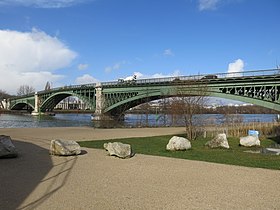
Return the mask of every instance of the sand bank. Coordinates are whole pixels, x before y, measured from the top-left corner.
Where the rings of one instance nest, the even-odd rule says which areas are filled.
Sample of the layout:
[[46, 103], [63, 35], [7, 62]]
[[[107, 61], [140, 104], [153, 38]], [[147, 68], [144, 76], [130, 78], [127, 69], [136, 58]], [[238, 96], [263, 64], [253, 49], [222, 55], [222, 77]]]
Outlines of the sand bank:
[[280, 194], [279, 190], [280, 184], [280, 171], [250, 168], [218, 164], [143, 155], [137, 154], [134, 158], [124, 160], [107, 156], [105, 151], [93, 149], [83, 148], [85, 154], [74, 157], [61, 157], [49, 156], [48, 149], [50, 140], [58, 138], [76, 140], [110, 139], [123, 137], [150, 136], [180, 133], [184, 132], [184, 128], [153, 128], [117, 129], [68, 128], [27, 128], [23, 129], [0, 129], [0, 134], [11, 136], [20, 153], [19, 157], [15, 159], [0, 159], [0, 209], [280, 209]]

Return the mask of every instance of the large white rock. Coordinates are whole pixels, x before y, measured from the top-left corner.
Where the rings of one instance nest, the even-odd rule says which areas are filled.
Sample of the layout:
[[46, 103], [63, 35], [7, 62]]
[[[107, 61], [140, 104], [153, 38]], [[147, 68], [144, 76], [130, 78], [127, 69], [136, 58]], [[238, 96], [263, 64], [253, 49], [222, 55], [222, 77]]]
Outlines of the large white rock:
[[212, 140], [208, 141], [205, 145], [211, 148], [219, 148], [219, 147], [228, 149], [229, 147], [228, 141], [226, 136], [227, 135], [223, 133], [221, 134], [217, 134]]
[[15, 147], [12, 142], [10, 136], [0, 135], [0, 158], [8, 158], [17, 157], [18, 154]]
[[166, 147], [166, 150], [174, 151], [181, 150], [187, 150], [191, 148], [191, 142], [187, 139], [182, 137], [174, 136], [169, 140], [169, 142]]
[[108, 151], [110, 156], [116, 156], [122, 158], [129, 158], [133, 156], [135, 154], [132, 151], [131, 146], [128, 144], [124, 144], [120, 142], [112, 142], [114, 143], [108, 142], [110, 143], [104, 143], [103, 148]]
[[77, 155], [81, 153], [81, 149], [79, 144], [76, 142], [72, 140], [51, 140], [50, 150], [50, 154], [53, 155], [64, 156]]
[[257, 136], [248, 136], [244, 137], [240, 137], [240, 145], [247, 147], [256, 146], [260, 146], [260, 141]]

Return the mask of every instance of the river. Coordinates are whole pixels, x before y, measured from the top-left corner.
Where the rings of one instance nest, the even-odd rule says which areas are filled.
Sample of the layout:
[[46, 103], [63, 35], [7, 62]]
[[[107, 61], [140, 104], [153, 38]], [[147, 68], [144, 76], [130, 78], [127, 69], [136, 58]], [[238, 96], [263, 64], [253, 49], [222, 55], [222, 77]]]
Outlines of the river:
[[[124, 121], [120, 122], [114, 122], [108, 121], [104, 123], [95, 122], [91, 121], [91, 114], [57, 114], [54, 116], [37, 116], [13, 114], [0, 114], [0, 128], [21, 128], [25, 127], [29, 128], [40, 127], [103, 127], [139, 127], [152, 126], [150, 127], [159, 126], [173, 126], [184, 125], [182, 120], [175, 118], [170, 115], [159, 115], [151, 114], [147, 115], [143, 114], [129, 114], [125, 115]], [[238, 121], [239, 122], [272, 122], [276, 120], [277, 116], [276, 114], [240, 114], [238, 115], [230, 115], [229, 119]], [[199, 123], [208, 124], [222, 124], [225, 120], [224, 115], [218, 114], [204, 114], [195, 116], [195, 122]]]

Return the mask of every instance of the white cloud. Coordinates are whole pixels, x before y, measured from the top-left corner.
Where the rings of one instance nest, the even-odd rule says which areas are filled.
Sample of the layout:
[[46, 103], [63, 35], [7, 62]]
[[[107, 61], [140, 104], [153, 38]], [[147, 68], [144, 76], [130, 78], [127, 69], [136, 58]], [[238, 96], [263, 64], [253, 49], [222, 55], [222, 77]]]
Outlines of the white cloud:
[[1, 1], [0, 2], [0, 6], [23, 6], [27, 7], [44, 8], [58, 8], [69, 7], [78, 4], [93, 1], [95, 0], [3, 0]]
[[138, 76], [137, 77], [137, 79], [142, 79], [153, 78], [157, 78], [172, 77], [176, 77], [180, 75], [180, 70], [175, 70], [175, 71], [169, 74], [157, 73], [151, 75], [147, 75], [143, 74], [140, 72], [134, 72], [134, 75]]
[[0, 76], [0, 88], [11, 93], [15, 93], [18, 87], [19, 86], [25, 84], [31, 85], [38, 90], [42, 89], [47, 81], [53, 82], [57, 81], [63, 77], [62, 75], [54, 75], [53, 71], [64, 68], [70, 65], [77, 55], [74, 51], [70, 50], [66, 45], [55, 37], [50, 36], [44, 32], [34, 29], [30, 32], [24, 32], [5, 30], [0, 30], [0, 74], [4, 76]]
[[174, 56], [174, 54], [171, 49], [166, 49], [165, 51], [164, 49], [163, 55], [166, 56]]
[[76, 84], [85, 84], [96, 83], [100, 81], [88, 74], [86, 74], [80, 77], [76, 78], [75, 83]]
[[6, 71], [2, 71], [0, 70], [1, 71], [1, 75], [5, 75], [0, 77], [0, 85], [1, 89], [6, 91], [11, 94], [16, 94], [16, 93], [18, 89], [21, 85], [28, 85], [33, 87], [37, 90], [43, 90], [45, 85], [48, 81], [53, 84], [64, 78], [64, 76], [62, 75], [57, 75], [50, 72], [22, 72]]
[[105, 72], [108, 73], [110, 73], [114, 70], [119, 70], [122, 66], [126, 64], [126, 61], [121, 61], [119, 62], [118, 62], [110, 66], [108, 66], [105, 68]]
[[217, 8], [217, 4], [221, 1], [219, 0], [199, 0], [199, 9], [200, 11], [207, 10], [215, 10]]
[[88, 68], [88, 64], [79, 64], [78, 67], [79, 70], [84, 70]]
[[172, 73], [168, 74], [157, 73], [152, 75], [151, 77], [154, 78], [171, 77], [175, 77], [180, 76], [180, 70], [176, 70]]
[[234, 77], [241, 76], [241, 74], [244, 70], [244, 63], [242, 59], [239, 59], [235, 60], [232, 64], [231, 62], [228, 66], [228, 71], [226, 72], [231, 73], [227, 76], [231, 77]]

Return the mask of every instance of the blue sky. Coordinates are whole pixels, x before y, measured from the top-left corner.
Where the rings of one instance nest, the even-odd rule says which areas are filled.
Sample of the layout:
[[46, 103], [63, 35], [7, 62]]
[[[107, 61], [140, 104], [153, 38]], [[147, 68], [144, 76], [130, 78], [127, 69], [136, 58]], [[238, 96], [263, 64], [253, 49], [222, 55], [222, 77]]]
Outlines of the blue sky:
[[129, 76], [135, 73], [141, 78], [157, 77], [237, 71], [274, 68], [280, 64], [280, 23], [280, 0], [113, 0], [0, 0], [0, 74], [0, 89], [14, 94], [20, 85], [27, 84], [32, 86], [39, 90], [43, 90], [47, 80], [54, 87], [103, 81], [110, 81]]

